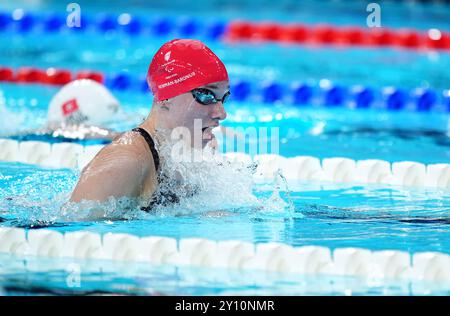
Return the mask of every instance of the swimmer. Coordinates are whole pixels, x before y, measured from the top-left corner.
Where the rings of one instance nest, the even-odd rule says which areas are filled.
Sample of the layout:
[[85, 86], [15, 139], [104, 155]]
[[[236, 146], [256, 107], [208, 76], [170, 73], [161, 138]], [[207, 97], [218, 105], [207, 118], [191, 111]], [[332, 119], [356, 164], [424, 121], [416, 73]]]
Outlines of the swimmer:
[[[159, 49], [151, 61], [147, 75], [147, 81], [154, 97], [150, 113], [143, 123], [130, 131], [124, 133], [108, 145], [103, 148], [83, 170], [69, 201], [76, 203], [86, 201], [106, 202], [110, 197], [119, 198], [136, 198], [141, 210], [150, 211], [155, 204], [170, 203], [179, 201], [176, 195], [166, 191], [162, 192], [157, 191], [164, 183], [171, 180], [161, 168], [162, 162], [170, 158], [158, 149], [169, 142], [171, 133], [179, 126], [188, 129], [192, 138], [190, 142], [192, 148], [214, 146], [215, 138], [212, 131], [227, 116], [224, 105], [230, 93], [227, 70], [221, 60], [204, 44], [198, 40], [178, 39], [166, 43]], [[193, 140], [195, 120], [201, 120], [200, 140]]]
[[101, 126], [112, 120], [120, 110], [120, 105], [118, 100], [110, 93], [106, 87], [95, 81], [88, 79], [78, 79], [67, 84], [58, 91], [51, 100], [48, 108], [47, 123], [45, 127], [37, 130], [23, 132], [10, 138], [21, 140], [42, 140], [79, 141], [97, 140], [101, 143], [108, 143], [113, 139], [119, 135], [119, 133], [102, 127]]

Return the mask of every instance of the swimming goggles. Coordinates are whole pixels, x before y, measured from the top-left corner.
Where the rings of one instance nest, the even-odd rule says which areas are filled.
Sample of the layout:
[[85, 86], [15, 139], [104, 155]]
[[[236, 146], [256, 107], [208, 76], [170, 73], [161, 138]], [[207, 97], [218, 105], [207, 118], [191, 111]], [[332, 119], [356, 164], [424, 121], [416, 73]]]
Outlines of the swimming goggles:
[[230, 91], [226, 92], [222, 98], [223, 99], [217, 99], [216, 96], [213, 91], [210, 90], [205, 88], [199, 88], [191, 90], [191, 92], [193, 96], [196, 101], [203, 105], [208, 105], [217, 103], [220, 101], [224, 104], [228, 98], [230, 94]]

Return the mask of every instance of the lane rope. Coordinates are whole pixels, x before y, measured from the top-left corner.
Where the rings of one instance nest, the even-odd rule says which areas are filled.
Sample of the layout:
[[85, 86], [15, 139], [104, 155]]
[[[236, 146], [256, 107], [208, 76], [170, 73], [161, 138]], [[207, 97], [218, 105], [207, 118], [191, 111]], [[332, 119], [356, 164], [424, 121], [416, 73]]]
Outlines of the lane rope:
[[222, 20], [209, 20], [205, 22], [203, 18], [167, 16], [149, 18], [127, 13], [117, 14], [108, 13], [82, 14], [79, 27], [69, 27], [66, 22], [66, 14], [29, 12], [22, 9], [17, 9], [11, 12], [0, 12], [0, 32], [26, 33], [33, 32], [56, 33], [96, 32], [103, 33], [120, 32], [132, 36], [164, 36], [169, 35], [185, 37], [205, 37], [212, 40], [221, 40], [232, 42], [243, 40], [254, 42], [268, 41], [275, 42], [297, 44], [352, 46], [379, 47], [392, 47], [419, 50], [450, 50], [450, 33], [435, 29], [430, 29], [426, 32], [410, 29], [366, 28], [352, 26], [342, 27], [325, 24], [307, 25], [295, 23], [289, 24], [283, 24], [275, 22], [257, 22], [237, 20], [226, 21]]
[[[450, 89], [439, 91], [427, 88], [406, 89], [391, 87], [385, 87], [380, 89], [358, 85], [350, 86], [335, 84], [328, 80], [324, 79], [316, 85], [298, 82], [287, 83], [277, 82], [251, 82], [243, 80], [232, 80], [230, 84], [232, 93], [230, 98], [238, 102], [260, 102], [270, 104], [289, 104], [297, 106], [308, 106], [345, 107], [363, 109], [372, 108], [394, 111], [405, 110], [423, 112], [433, 111], [446, 113], [450, 111]], [[60, 86], [76, 79], [88, 78], [99, 82], [116, 91], [129, 91], [145, 93], [149, 93], [148, 85], [145, 76], [135, 76], [127, 72], [107, 74], [98, 71], [86, 70], [74, 71], [54, 68], [42, 69], [34, 67], [22, 67], [15, 69], [10, 67], [0, 66], [0, 82], [19, 84], [39, 84]]]
[[288, 274], [352, 276], [371, 279], [414, 280], [437, 282], [446, 287], [450, 286], [450, 255], [438, 252], [423, 252], [409, 253], [404, 251], [390, 250], [372, 251], [368, 249], [350, 247], [333, 249], [314, 245], [298, 247], [293, 247], [287, 244], [273, 242], [256, 244], [234, 240], [219, 241], [197, 238], [182, 238], [178, 240], [172, 238], [156, 236], [140, 237], [134, 235], [119, 233], [108, 233], [103, 235], [91, 232], [79, 231], [61, 233], [49, 229], [27, 230], [22, 228], [0, 227], [0, 252], [21, 256], [31, 256], [57, 258], [70, 258], [96, 260], [96, 268], [101, 270], [102, 260], [149, 263], [156, 265], [191, 266], [234, 269], [244, 271], [255, 270]]
[[380, 47], [392, 47], [405, 49], [422, 50], [441, 50], [446, 51], [450, 50], [450, 33], [445, 32], [438, 29], [430, 29], [426, 32], [408, 29], [371, 28], [353, 27], [341, 27], [325, 24], [312, 25], [296, 24], [283, 24], [271, 22], [230, 21], [224, 36], [225, 40], [231, 42], [241, 41], [243, 40], [253, 42], [271, 42], [286, 43], [318, 46], [325, 45], [333, 45], [343, 47], [349, 46]]
[[[341, 183], [349, 183], [380, 184], [400, 186], [450, 188], [450, 164], [446, 163], [430, 164], [426, 165], [422, 163], [410, 161], [390, 162], [378, 159], [357, 160], [341, 157], [325, 158], [321, 160], [315, 157], [307, 156], [298, 156], [290, 158], [272, 154], [251, 156], [244, 153], [229, 152], [216, 157], [232, 163], [239, 163], [247, 166], [254, 162], [259, 163], [254, 176], [254, 181], [261, 181], [274, 180], [280, 170], [285, 177], [290, 180], [311, 181]], [[53, 144], [37, 141], [17, 141], [9, 139], [0, 139], [0, 161], [18, 162], [37, 165], [49, 168], [75, 168], [81, 171], [105, 145], [97, 145], [83, 146], [79, 144], [69, 143], [57, 143]]]

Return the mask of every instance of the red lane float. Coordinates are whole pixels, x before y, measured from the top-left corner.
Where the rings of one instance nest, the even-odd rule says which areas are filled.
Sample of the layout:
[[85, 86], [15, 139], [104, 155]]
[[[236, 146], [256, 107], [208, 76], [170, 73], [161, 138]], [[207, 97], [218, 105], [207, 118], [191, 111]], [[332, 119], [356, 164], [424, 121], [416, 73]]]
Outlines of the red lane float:
[[317, 45], [340, 45], [387, 46], [401, 47], [411, 49], [443, 49], [450, 50], [450, 34], [441, 31], [437, 29], [431, 29], [426, 32], [420, 32], [415, 30], [378, 28], [338, 27], [323, 24], [312, 26], [308, 26], [300, 24], [290, 24], [284, 25], [271, 22], [254, 23], [245, 21], [233, 21], [229, 25], [224, 35], [224, 39], [230, 41], [248, 40], [251, 41], [270, 41], [279, 42], [302, 43]]
[[13, 70], [11, 68], [7, 67], [0, 67], [0, 82], [3, 81], [13, 81]]
[[394, 44], [395, 38], [395, 34], [390, 30], [382, 28], [375, 28], [369, 32], [366, 32], [366, 36], [368, 36], [368, 41], [369, 45], [380, 46], [389, 46]]
[[60, 69], [50, 68], [46, 70], [46, 76], [44, 80], [44, 83], [46, 83], [54, 85], [63, 85], [68, 83], [73, 80], [72, 79], [72, 75], [70, 71]]
[[433, 29], [428, 31], [427, 41], [426, 43], [428, 47], [438, 49], [450, 49], [450, 34], [443, 33], [436, 29]]
[[104, 76], [102, 73], [86, 70], [82, 70], [84, 71], [79, 71], [76, 75], [76, 79], [90, 79], [98, 82], [99, 83], [103, 83], [104, 81]]
[[284, 28], [284, 32], [282, 32], [281, 37], [282, 41], [292, 42], [296, 42], [300, 43], [304, 42], [308, 39], [309, 35], [307, 27], [297, 24], [292, 24], [290, 25], [286, 25]]
[[51, 68], [45, 69], [41, 69], [33, 67], [20, 67], [14, 74], [14, 70], [8, 67], [4, 67], [0, 66], [0, 82], [32, 83], [36, 83], [52, 85], [64, 85], [75, 79], [89, 79], [94, 80], [100, 83], [104, 83], [104, 76], [102, 73], [88, 70], [83, 70], [73, 74], [70, 70]]
[[238, 21], [237, 21], [230, 23], [225, 34], [225, 36], [232, 40], [243, 39], [250, 39], [255, 32], [256, 34], [257, 25], [250, 23]]
[[14, 81], [20, 83], [47, 83], [46, 80], [47, 80], [46, 71], [32, 67], [22, 67], [18, 69], [14, 78]]

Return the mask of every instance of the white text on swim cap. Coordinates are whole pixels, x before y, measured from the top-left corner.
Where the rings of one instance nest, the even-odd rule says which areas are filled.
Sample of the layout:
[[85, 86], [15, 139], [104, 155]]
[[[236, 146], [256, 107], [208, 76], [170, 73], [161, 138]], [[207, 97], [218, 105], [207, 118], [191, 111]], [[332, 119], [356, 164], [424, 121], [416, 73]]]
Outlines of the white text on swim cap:
[[164, 83], [160, 85], [158, 85], [158, 88], [161, 89], [165, 88], [174, 84], [177, 84], [195, 76], [196, 75], [195, 71], [184, 76], [174, 80]]

